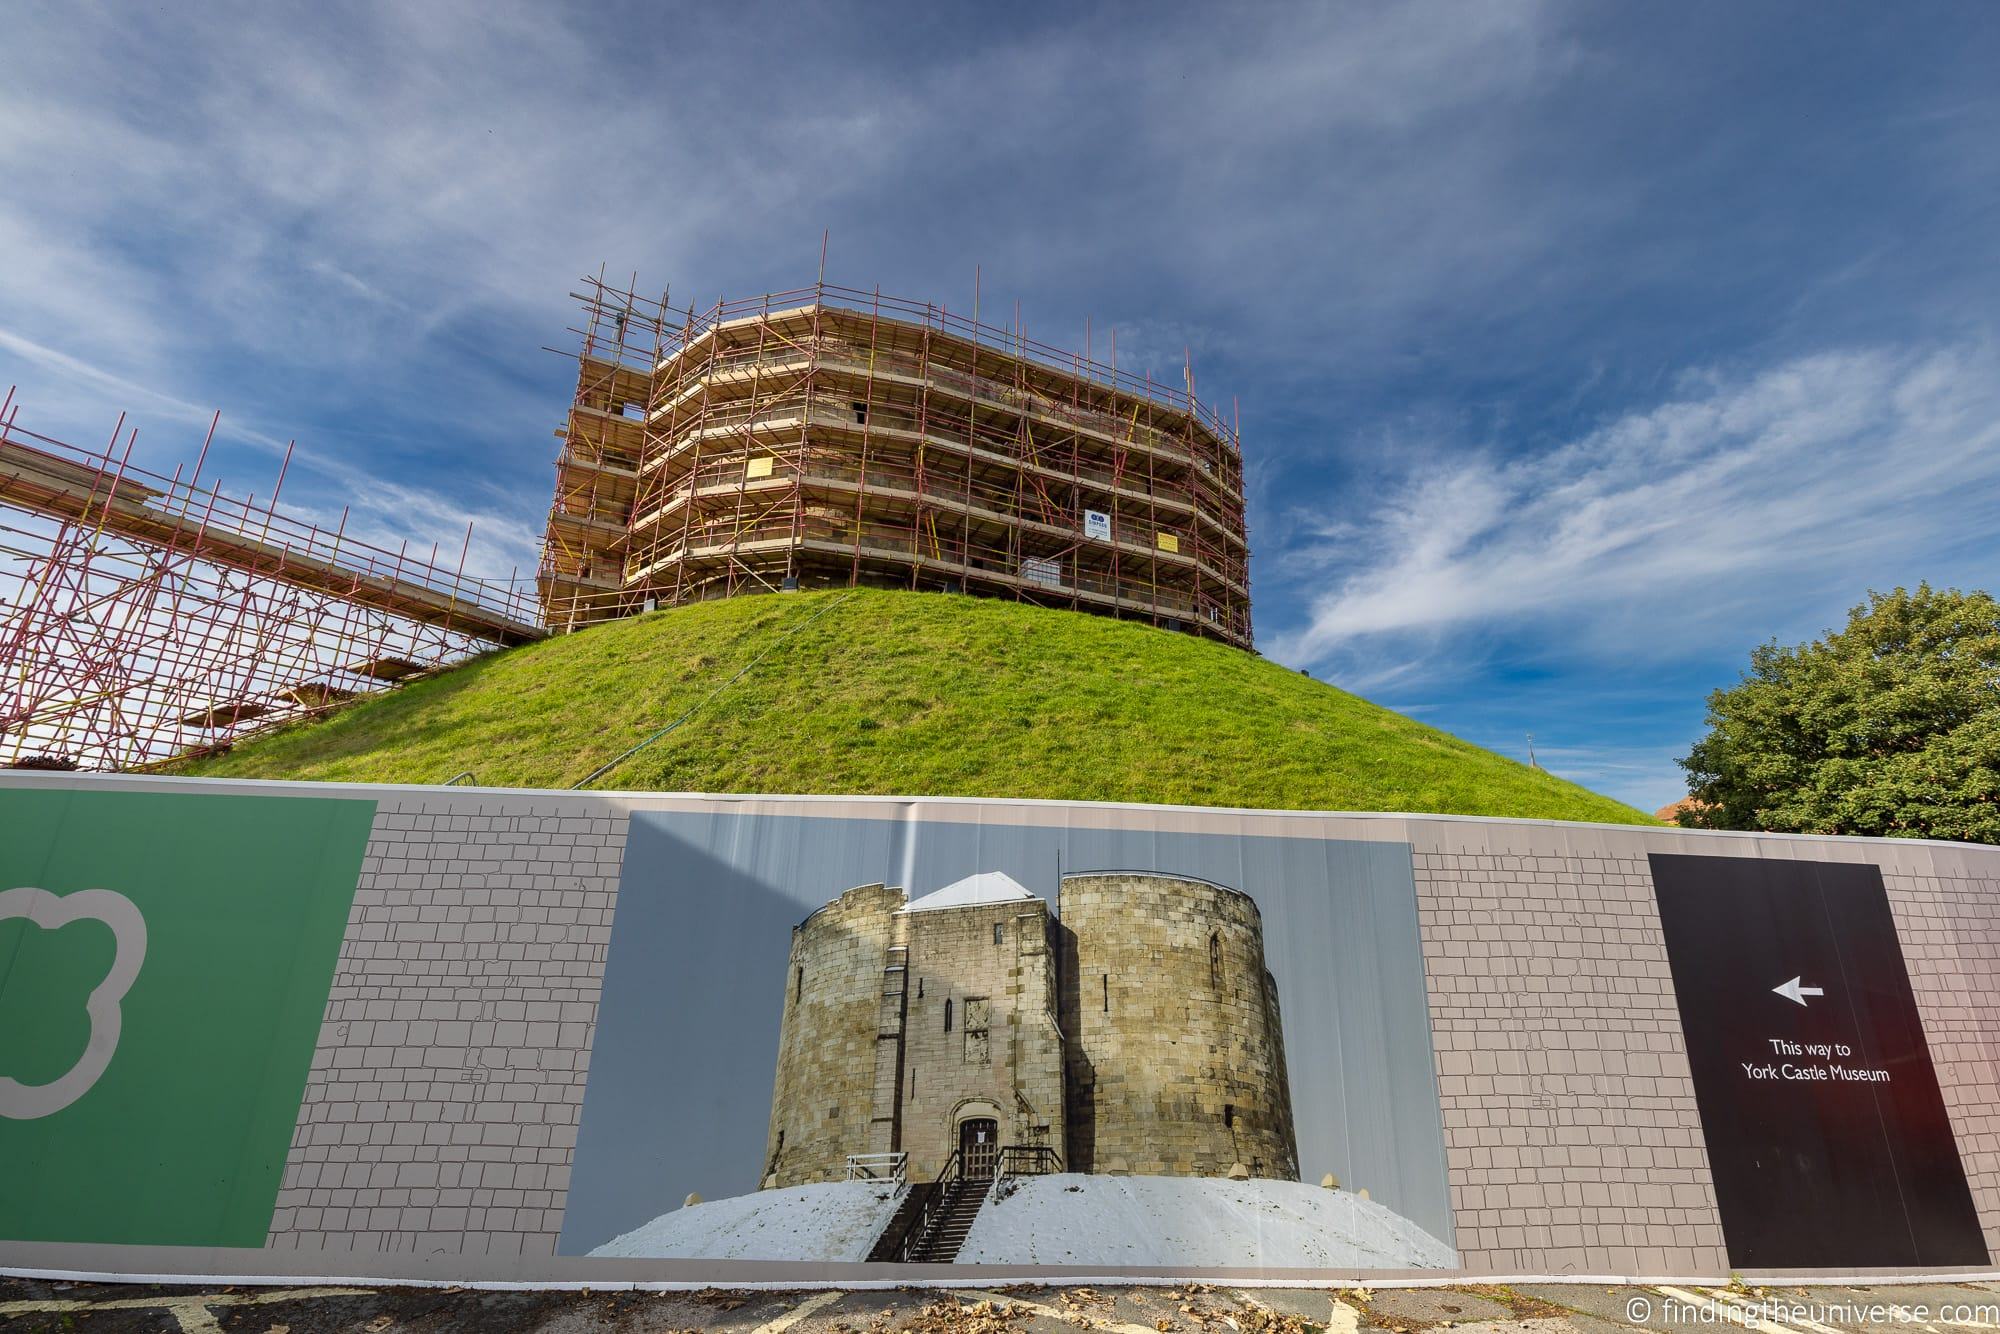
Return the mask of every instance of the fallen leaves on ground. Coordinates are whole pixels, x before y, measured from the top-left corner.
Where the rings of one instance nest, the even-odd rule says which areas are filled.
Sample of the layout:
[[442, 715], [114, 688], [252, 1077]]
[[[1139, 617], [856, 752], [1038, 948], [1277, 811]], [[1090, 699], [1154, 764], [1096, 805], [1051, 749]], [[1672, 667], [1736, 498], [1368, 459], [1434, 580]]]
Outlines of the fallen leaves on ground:
[[690, 1300], [702, 1305], [710, 1306], [723, 1311], [734, 1310], [746, 1304], [750, 1298], [744, 1293], [725, 1289], [705, 1288], [690, 1294]]
[[954, 1299], [939, 1299], [924, 1306], [900, 1328], [906, 1334], [1002, 1334], [1014, 1322], [1031, 1317], [1033, 1313], [1029, 1308], [1009, 1302], [998, 1302], [988, 1299], [967, 1305]]

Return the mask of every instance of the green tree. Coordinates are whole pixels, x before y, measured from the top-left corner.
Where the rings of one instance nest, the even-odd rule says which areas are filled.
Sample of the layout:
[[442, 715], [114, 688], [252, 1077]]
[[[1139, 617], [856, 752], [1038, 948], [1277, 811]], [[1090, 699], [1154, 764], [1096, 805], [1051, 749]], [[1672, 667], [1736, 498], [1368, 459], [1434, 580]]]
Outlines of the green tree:
[[1713, 692], [1708, 699], [1707, 733], [1682, 761], [1694, 801], [1679, 822], [1713, 828], [1832, 834], [1917, 837], [2000, 843], [2000, 603], [1984, 592], [1934, 591], [1925, 583], [1912, 592], [1870, 593], [1867, 604], [1853, 608], [1846, 627], [1796, 649], [1769, 643], [1753, 651], [1751, 667], [1738, 685]]

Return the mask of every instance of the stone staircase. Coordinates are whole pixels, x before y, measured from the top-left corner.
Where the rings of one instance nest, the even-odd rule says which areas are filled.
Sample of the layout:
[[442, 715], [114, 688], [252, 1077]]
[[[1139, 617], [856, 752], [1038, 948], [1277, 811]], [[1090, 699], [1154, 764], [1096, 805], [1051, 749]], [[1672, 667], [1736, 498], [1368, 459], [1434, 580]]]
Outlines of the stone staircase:
[[961, 1172], [959, 1155], [954, 1152], [937, 1181], [913, 1183], [867, 1257], [870, 1262], [916, 1263], [952, 1263], [996, 1180], [992, 1175], [966, 1176]]
[[960, 1177], [944, 1186], [944, 1197], [925, 1230], [912, 1248], [911, 1261], [917, 1263], [950, 1263], [954, 1261], [993, 1184], [992, 1178], [972, 1178]]

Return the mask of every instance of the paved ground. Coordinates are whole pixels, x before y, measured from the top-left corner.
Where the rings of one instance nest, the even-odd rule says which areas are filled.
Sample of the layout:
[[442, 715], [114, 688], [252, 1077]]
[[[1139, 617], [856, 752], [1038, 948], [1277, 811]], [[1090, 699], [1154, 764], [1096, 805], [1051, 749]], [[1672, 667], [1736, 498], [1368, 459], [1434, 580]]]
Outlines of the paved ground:
[[1766, 1334], [1843, 1334], [1859, 1330], [2000, 1331], [2000, 1284], [1746, 1289], [1540, 1285], [1399, 1290], [1242, 1290], [1192, 1285], [1169, 1288], [1013, 1288], [983, 1293], [907, 1290], [858, 1292], [524, 1293], [408, 1288], [223, 1289], [128, 1287], [0, 1280], [0, 1334], [52, 1331], [119, 1334], [183, 1331], [194, 1334], [382, 1334], [471, 1330], [574, 1334], [647, 1334], [697, 1330], [717, 1334], [1074, 1334], [1079, 1329], [1111, 1334], [1423, 1334], [1448, 1328], [1459, 1334], [1608, 1334], [1612, 1331], [1739, 1328]]

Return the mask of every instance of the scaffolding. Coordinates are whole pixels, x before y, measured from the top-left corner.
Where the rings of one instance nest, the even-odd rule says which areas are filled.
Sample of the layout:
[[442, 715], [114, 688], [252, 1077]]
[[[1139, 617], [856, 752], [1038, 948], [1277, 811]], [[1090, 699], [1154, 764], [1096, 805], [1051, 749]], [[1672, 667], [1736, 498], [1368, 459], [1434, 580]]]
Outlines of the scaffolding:
[[599, 277], [583, 280], [576, 394], [564, 429], [537, 581], [544, 624], [559, 631], [667, 605], [750, 592], [866, 584], [975, 593], [1136, 619], [1249, 647], [1252, 641], [1240, 434], [1195, 393], [1191, 364], [1179, 390], [1117, 368], [1115, 340], [1109, 365], [1030, 340], [1019, 323], [1001, 329], [932, 305], [828, 284], [682, 310]]
[[470, 527], [454, 568], [439, 557], [373, 546], [348, 535], [346, 510], [331, 531], [284, 514], [277, 505], [292, 456], [289, 446], [268, 500], [235, 500], [201, 477], [218, 420], [212, 419], [191, 473], [152, 474], [131, 462], [137, 435], [122, 415], [102, 450], [84, 449], [20, 428], [12, 389], [0, 403], [0, 766], [123, 769], [225, 749], [242, 736], [316, 714], [490, 648], [524, 642], [542, 635], [533, 599], [513, 585], [465, 575]]

